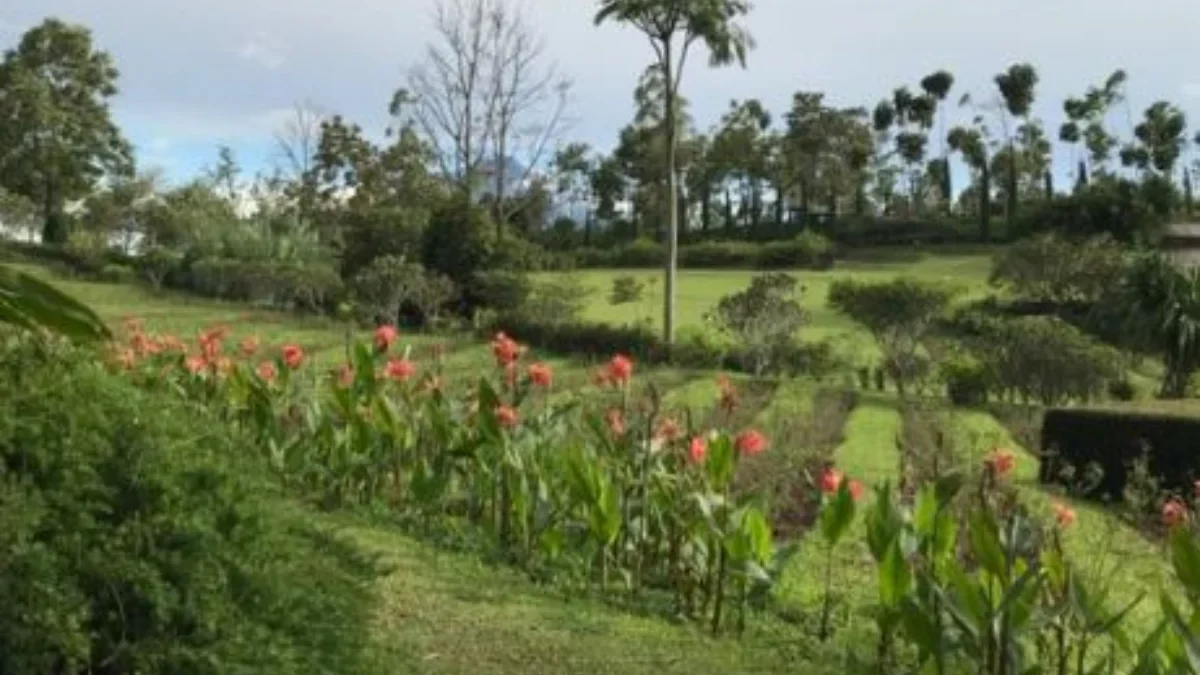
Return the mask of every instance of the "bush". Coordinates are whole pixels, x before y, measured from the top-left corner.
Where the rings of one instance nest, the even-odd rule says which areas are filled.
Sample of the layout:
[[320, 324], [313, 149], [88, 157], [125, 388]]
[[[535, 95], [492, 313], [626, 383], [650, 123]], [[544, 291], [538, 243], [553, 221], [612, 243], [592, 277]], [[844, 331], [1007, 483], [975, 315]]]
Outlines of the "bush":
[[468, 309], [484, 308], [502, 311], [517, 311], [524, 306], [532, 291], [532, 285], [529, 279], [524, 273], [501, 270], [477, 272], [464, 289], [464, 296]]
[[834, 245], [829, 239], [811, 230], [806, 230], [791, 240], [772, 242], [762, 245], [757, 257], [756, 266], [765, 269], [798, 268], [827, 269], [832, 268], [834, 261]]
[[1118, 401], [1127, 402], [1134, 400], [1136, 397], [1136, 389], [1131, 381], [1126, 378], [1111, 381], [1108, 385], [1108, 393], [1110, 397]]
[[[805, 231], [793, 239], [763, 243], [740, 241], [703, 241], [681, 245], [679, 249], [679, 266], [683, 268], [708, 269], [789, 269], [800, 268], [827, 269], [833, 265], [835, 249], [832, 241], [815, 232]], [[593, 268], [642, 269], [661, 266], [665, 260], [665, 249], [661, 244], [645, 239], [639, 239], [633, 242], [610, 249], [582, 248], [575, 251], [575, 262], [579, 267]]]
[[631, 275], [619, 275], [613, 279], [611, 291], [609, 297], [609, 303], [615, 305], [626, 304], [640, 301], [644, 295], [645, 287], [645, 283]]
[[179, 268], [183, 261], [183, 255], [161, 246], [150, 246], [137, 258], [136, 267], [141, 278], [148, 282], [155, 291], [160, 290], [170, 274]]
[[1070, 303], [1093, 303], [1122, 280], [1126, 266], [1124, 248], [1106, 234], [1081, 241], [1067, 239], [1056, 234], [1048, 234], [1026, 239], [1010, 246], [994, 257], [990, 281], [994, 285], [1006, 287], [1012, 294], [1024, 300], [1060, 305]]
[[554, 323], [577, 321], [587, 305], [588, 299], [592, 292], [577, 276], [570, 274], [556, 276], [554, 281], [539, 282], [532, 285], [526, 298], [521, 305], [515, 305], [518, 313], [532, 318]]
[[964, 407], [980, 406], [986, 404], [991, 386], [991, 378], [988, 369], [974, 359], [962, 357], [949, 360], [941, 365], [941, 375], [945, 383], [948, 398], [953, 405]]
[[92, 365], [90, 353], [70, 352], [45, 357], [45, 348], [8, 347], [0, 357], [0, 374], [8, 384], [0, 395], [0, 598], [0, 672], [14, 675], [55, 673], [258, 673], [367, 672], [374, 569], [354, 549], [305, 523], [304, 515], [290, 513], [244, 450], [247, 440], [236, 436], [204, 410], [148, 394]]
[[126, 265], [114, 264], [107, 264], [94, 276], [95, 280], [103, 283], [118, 284], [130, 284], [135, 282], [137, 278], [137, 272], [131, 267]]
[[1150, 475], [1157, 478], [1164, 489], [1185, 489], [1190, 493], [1192, 480], [1200, 476], [1200, 454], [1196, 453], [1196, 439], [1200, 437], [1200, 417], [1144, 412], [1131, 409], [1101, 409], [1072, 408], [1047, 410], [1042, 427], [1042, 449], [1046, 456], [1041, 465], [1040, 479], [1044, 482], [1071, 482], [1093, 463], [1104, 472], [1097, 486], [1090, 492], [1091, 496], [1122, 499], [1133, 463], [1145, 458]]
[[1072, 194], [1056, 195], [1053, 199], [1033, 201], [1020, 211], [1011, 236], [1018, 237], [1050, 232], [1072, 237], [1085, 237], [1107, 234], [1119, 242], [1132, 243], [1156, 232], [1162, 224], [1162, 220], [1139, 185], [1124, 179], [1111, 180], [1099, 180]]
[[785, 352], [796, 340], [799, 329], [807, 319], [807, 315], [796, 298], [798, 279], [784, 273], [769, 273], [754, 277], [746, 290], [723, 297], [707, 319], [741, 346], [739, 353], [748, 360], [742, 367], [756, 375], [761, 375], [778, 362]]
[[207, 297], [243, 302], [267, 304], [274, 307], [312, 312], [328, 310], [343, 291], [341, 279], [331, 266], [323, 264], [279, 263], [218, 258], [206, 258], [190, 261], [185, 258], [178, 274], [167, 274], [167, 282], [183, 290]]

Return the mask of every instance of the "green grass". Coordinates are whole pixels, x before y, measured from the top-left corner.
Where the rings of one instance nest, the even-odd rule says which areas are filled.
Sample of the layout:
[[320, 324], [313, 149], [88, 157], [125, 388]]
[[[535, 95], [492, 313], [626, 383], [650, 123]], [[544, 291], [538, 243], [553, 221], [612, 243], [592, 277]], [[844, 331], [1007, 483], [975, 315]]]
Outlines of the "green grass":
[[[849, 320], [830, 309], [826, 302], [830, 285], [838, 279], [853, 278], [864, 281], [885, 281], [900, 276], [909, 276], [926, 281], [956, 284], [965, 289], [964, 300], [982, 297], [986, 292], [990, 263], [987, 255], [975, 251], [948, 255], [917, 256], [893, 262], [846, 260], [830, 271], [801, 270], [794, 272], [803, 286], [802, 304], [810, 312], [810, 323], [801, 331], [802, 339], [809, 340], [837, 339], [840, 348], [852, 353], [863, 352], [874, 353], [874, 346], [867, 335]], [[623, 324], [642, 321], [659, 328], [662, 317], [662, 273], [656, 270], [583, 270], [575, 273], [585, 287], [592, 291], [591, 303], [585, 312], [585, 319], [616, 324]], [[705, 318], [723, 296], [745, 288], [758, 272], [750, 270], [685, 270], [679, 271], [677, 293], [677, 326], [683, 328], [703, 326]], [[647, 283], [645, 295], [639, 302], [613, 306], [607, 299], [614, 278], [623, 275], [633, 276]]]

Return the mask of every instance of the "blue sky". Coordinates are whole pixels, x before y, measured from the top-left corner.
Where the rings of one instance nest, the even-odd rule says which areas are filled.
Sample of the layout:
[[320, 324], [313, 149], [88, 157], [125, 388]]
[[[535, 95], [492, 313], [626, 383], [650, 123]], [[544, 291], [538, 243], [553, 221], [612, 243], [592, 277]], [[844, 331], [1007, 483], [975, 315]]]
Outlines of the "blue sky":
[[[137, 147], [140, 163], [163, 166], [172, 178], [183, 178], [213, 160], [217, 143], [231, 144], [244, 163], [254, 169], [272, 160], [272, 133], [303, 98], [379, 131], [383, 127], [389, 93], [403, 84], [405, 72], [421, 55], [430, 32], [431, 0], [212, 0], [197, 4], [156, 0], [41, 0], [0, 5], [0, 44], [14, 43], [22, 30], [51, 15], [90, 26], [99, 45], [113, 53], [122, 72], [121, 93], [114, 103], [117, 118]], [[969, 0], [963, 3], [946, 0], [759, 0], [747, 23], [758, 44], [746, 69], [709, 70], [701, 54], [692, 60], [683, 85], [700, 128], [713, 124], [732, 98], [758, 97], [779, 115], [796, 89], [821, 90], [836, 104], [870, 104], [903, 82], [912, 85], [932, 69], [947, 68], [956, 74], [955, 100], [963, 91], [992, 94], [992, 76], [1018, 59], [1035, 63], [1041, 75], [1036, 112], [1054, 130], [1061, 120], [1061, 101], [1120, 67], [1129, 71], [1130, 106], [1135, 117], [1154, 99], [1166, 98], [1180, 104], [1200, 129], [1200, 40], [1193, 39], [1200, 20], [1198, 0]], [[571, 137], [606, 149], [632, 113], [631, 88], [652, 55], [644, 39], [631, 30], [593, 26], [594, 0], [525, 0], [528, 15], [547, 40], [547, 53], [574, 82]], [[1060, 152], [1057, 172], [1064, 173], [1070, 160]]]

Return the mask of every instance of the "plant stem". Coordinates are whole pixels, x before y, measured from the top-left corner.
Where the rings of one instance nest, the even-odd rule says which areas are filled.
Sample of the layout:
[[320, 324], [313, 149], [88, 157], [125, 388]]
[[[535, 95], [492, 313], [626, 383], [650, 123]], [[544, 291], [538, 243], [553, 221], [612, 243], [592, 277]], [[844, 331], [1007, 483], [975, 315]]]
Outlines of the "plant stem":
[[819, 639], [824, 642], [829, 638], [829, 626], [832, 609], [832, 589], [833, 545], [831, 544], [827, 547], [824, 580], [825, 593], [824, 594], [821, 619], [819, 631]]

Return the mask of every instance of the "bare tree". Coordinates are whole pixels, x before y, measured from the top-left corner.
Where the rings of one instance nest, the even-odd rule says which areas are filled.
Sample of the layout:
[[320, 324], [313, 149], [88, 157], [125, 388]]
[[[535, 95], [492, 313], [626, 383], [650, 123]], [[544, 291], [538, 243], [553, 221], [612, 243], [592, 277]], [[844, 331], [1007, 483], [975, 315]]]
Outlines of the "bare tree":
[[305, 100], [295, 104], [291, 115], [275, 132], [277, 164], [287, 179], [299, 182], [310, 173], [313, 167], [321, 135], [321, 122], [329, 116], [324, 110], [311, 101]]
[[[487, 189], [492, 213], [498, 227], [522, 206], [511, 199], [513, 184], [525, 184], [548, 156], [567, 123], [565, 114], [571, 84], [545, 56], [545, 43], [526, 19], [524, 7], [509, 0], [439, 0], [434, 14], [434, 41], [429, 45], [425, 60], [410, 70], [407, 90], [398, 93], [397, 100], [407, 102], [413, 119], [435, 151], [445, 179], [460, 188], [466, 200], [475, 200], [479, 188]], [[510, 175], [513, 166], [518, 167], [518, 175]]]

